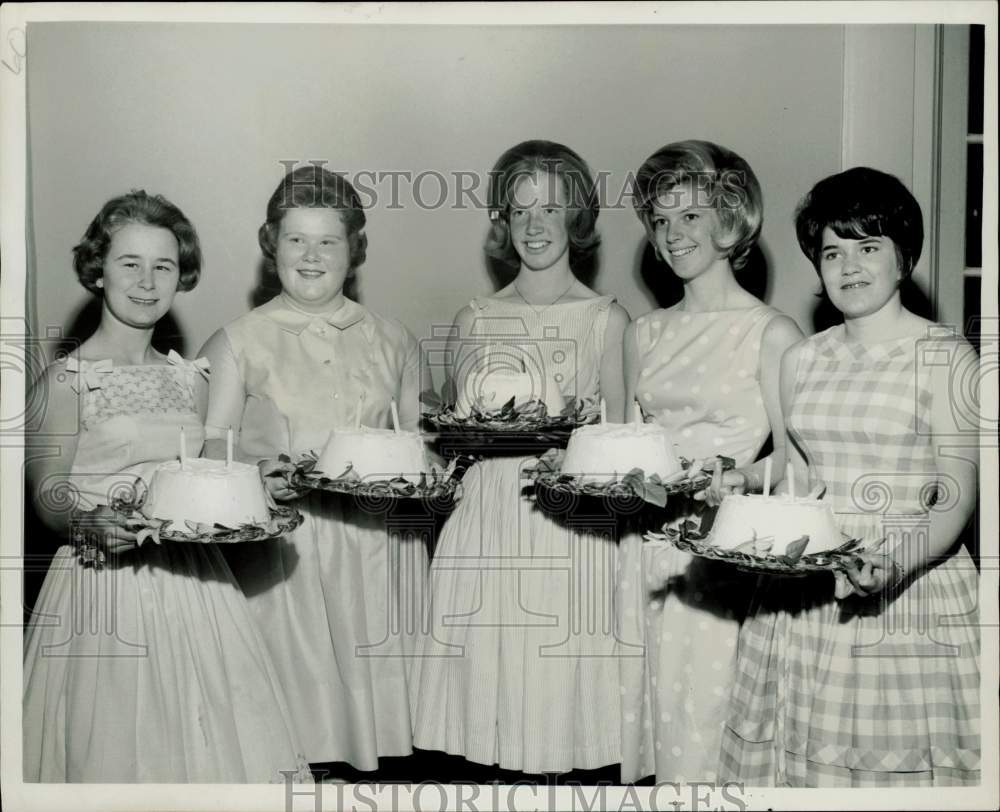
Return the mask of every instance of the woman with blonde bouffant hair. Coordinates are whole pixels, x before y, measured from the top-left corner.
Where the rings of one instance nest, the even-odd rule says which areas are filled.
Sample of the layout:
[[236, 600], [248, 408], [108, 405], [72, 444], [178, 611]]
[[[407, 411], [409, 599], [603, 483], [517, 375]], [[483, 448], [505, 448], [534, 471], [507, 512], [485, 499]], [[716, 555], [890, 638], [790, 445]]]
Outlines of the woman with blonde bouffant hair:
[[[736, 468], [724, 472], [715, 464], [712, 485], [693, 499], [671, 496], [669, 521], [697, 521], [707, 530], [721, 499], [728, 493], [760, 492], [766, 461], [758, 458], [769, 436], [774, 440], [770, 463], [780, 472], [785, 458], [777, 375], [781, 353], [802, 336], [794, 321], [750, 294], [744, 287], [748, 256], [759, 238], [764, 205], [759, 183], [749, 164], [733, 151], [706, 140], [670, 143], [645, 160], [636, 175], [634, 206], [665, 272], [680, 279], [684, 293], [680, 303], [640, 316], [625, 333], [625, 395], [640, 402], [646, 419], [667, 427], [681, 455], [693, 461], [692, 472], [722, 455], [734, 459]], [[645, 658], [622, 658], [622, 779], [629, 782], [654, 771], [658, 781], [710, 781], [715, 776], [740, 622], [747, 609], [753, 579], [722, 564], [695, 558], [664, 542], [644, 542], [638, 529], [622, 536], [617, 611], [621, 639], [644, 645]]]

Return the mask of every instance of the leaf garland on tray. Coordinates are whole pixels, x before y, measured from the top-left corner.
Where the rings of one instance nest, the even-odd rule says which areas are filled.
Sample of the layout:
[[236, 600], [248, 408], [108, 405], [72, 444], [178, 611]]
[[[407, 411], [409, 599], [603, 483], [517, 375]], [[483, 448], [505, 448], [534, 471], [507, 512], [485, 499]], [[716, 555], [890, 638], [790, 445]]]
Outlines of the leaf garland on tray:
[[[148, 517], [142, 511], [145, 495], [137, 500], [113, 498], [110, 506], [115, 516], [115, 523], [128, 530], [136, 533], [138, 546], [147, 541], [157, 544], [168, 541], [212, 543], [233, 543], [262, 540], [284, 535], [296, 529], [303, 521], [303, 515], [289, 506], [271, 506], [269, 520], [256, 524], [243, 524], [237, 527], [231, 527], [220, 524], [184, 522], [186, 529], [182, 530], [171, 521]], [[80, 515], [80, 521], [86, 525], [85, 512]]]
[[689, 471], [694, 461], [680, 457], [682, 469], [664, 480], [656, 473], [648, 477], [641, 468], [633, 468], [620, 479], [614, 479], [604, 482], [585, 482], [581, 476], [561, 473], [561, 464], [565, 453], [562, 449], [552, 448], [539, 457], [537, 465], [522, 470], [522, 476], [533, 481], [536, 485], [576, 495], [620, 499], [624, 491], [632, 493], [635, 497], [658, 507], [665, 507], [668, 495], [696, 492], [711, 484], [711, 475], [717, 460], [722, 462], [723, 470], [731, 470], [736, 464], [732, 458], [721, 456], [712, 459], [702, 466], [702, 474], [689, 478]]
[[650, 531], [644, 534], [645, 539], [667, 541], [684, 551], [700, 557], [727, 562], [747, 571], [789, 575], [804, 575], [814, 572], [842, 569], [862, 551], [869, 552], [877, 550], [885, 540], [880, 540], [874, 544], [867, 545], [860, 539], [849, 539], [835, 549], [816, 553], [804, 554], [810, 538], [804, 536], [789, 544], [784, 554], [774, 555], [769, 552], [773, 545], [772, 538], [758, 538], [755, 532], [751, 531], [751, 538], [732, 549], [724, 549], [714, 545], [701, 533], [697, 523], [685, 519], [676, 526], [663, 525], [662, 532]]
[[431, 411], [424, 412], [422, 416], [441, 432], [491, 432], [524, 433], [568, 432], [582, 425], [596, 421], [599, 417], [599, 406], [596, 397], [569, 400], [558, 415], [549, 415], [545, 402], [535, 399], [516, 406], [514, 397], [497, 409], [481, 409], [474, 405], [469, 416], [461, 417], [456, 414], [453, 404], [446, 403], [432, 390], [426, 390], [421, 396], [421, 402], [431, 407]]
[[[315, 470], [319, 457], [314, 450], [304, 454], [289, 477], [289, 484], [296, 490], [323, 490], [369, 497], [383, 497], [433, 499], [452, 498], [460, 480], [458, 473], [460, 460], [455, 457], [444, 470], [432, 464], [430, 471], [421, 472], [418, 482], [414, 483], [400, 476], [382, 480], [362, 479], [351, 466], [336, 477], [330, 477], [326, 473]], [[289, 463], [293, 461], [286, 455], [281, 455], [278, 460]]]

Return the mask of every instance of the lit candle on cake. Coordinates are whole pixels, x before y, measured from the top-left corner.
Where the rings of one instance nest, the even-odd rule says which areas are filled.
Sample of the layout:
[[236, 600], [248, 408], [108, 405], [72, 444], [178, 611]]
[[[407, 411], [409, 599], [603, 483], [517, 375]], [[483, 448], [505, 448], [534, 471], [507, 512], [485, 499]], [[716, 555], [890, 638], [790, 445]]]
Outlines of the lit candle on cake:
[[634, 409], [634, 423], [637, 427], [643, 424], [643, 422], [641, 406], [638, 401], [634, 401], [633, 405]]
[[604, 398], [600, 398], [600, 420], [601, 424], [606, 424], [607, 420], [606, 400]]
[[180, 427], [179, 442], [179, 451], [180, 467], [183, 471], [186, 467], [186, 459], [187, 455], [186, 450], [186, 440], [184, 426]]
[[390, 408], [391, 408], [392, 421], [394, 430], [397, 434], [400, 433], [400, 428], [398, 410], [395, 400], [391, 400]]
[[764, 480], [763, 487], [763, 496], [768, 497], [770, 492], [772, 472], [772, 459], [769, 455], [765, 460]]
[[788, 493], [791, 499], [795, 500], [795, 488], [794, 471], [792, 463], [788, 462], [786, 466], [786, 477], [788, 481]]
[[233, 431], [230, 426], [227, 430], [226, 464], [227, 470], [232, 469], [233, 457]]

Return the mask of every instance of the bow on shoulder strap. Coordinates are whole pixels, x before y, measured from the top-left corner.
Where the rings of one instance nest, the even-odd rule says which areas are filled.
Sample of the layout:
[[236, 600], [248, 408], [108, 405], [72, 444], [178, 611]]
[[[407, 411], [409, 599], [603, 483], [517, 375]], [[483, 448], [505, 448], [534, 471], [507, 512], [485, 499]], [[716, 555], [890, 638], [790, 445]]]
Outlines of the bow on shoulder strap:
[[101, 376], [112, 371], [113, 363], [109, 358], [94, 362], [90, 362], [73, 357], [69, 357], [66, 361], [66, 371], [74, 374], [70, 381], [70, 387], [79, 394], [81, 377], [89, 390], [99, 389], [102, 385]]
[[172, 349], [168, 351], [167, 359], [170, 364], [177, 366], [193, 368], [207, 380], [210, 375], [210, 364], [207, 358], [202, 357], [192, 361], [188, 361]]

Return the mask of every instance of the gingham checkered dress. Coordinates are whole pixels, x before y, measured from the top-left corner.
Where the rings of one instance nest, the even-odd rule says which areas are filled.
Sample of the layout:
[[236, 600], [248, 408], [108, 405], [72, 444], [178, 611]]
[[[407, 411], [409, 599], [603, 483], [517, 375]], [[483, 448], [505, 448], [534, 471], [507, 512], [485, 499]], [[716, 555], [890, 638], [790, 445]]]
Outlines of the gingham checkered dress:
[[[722, 751], [719, 778], [759, 786], [922, 786], [978, 783], [980, 771], [978, 574], [967, 552], [961, 547], [890, 598], [834, 600], [832, 579], [825, 575], [800, 579], [762, 578], [754, 608], [740, 633], [737, 674]], [[886, 536], [886, 548], [927, 543], [928, 497], [935, 489], [935, 464], [929, 428], [932, 395], [929, 376], [917, 368], [919, 343], [912, 337], [866, 346], [845, 342], [839, 325], [806, 340], [800, 358], [788, 428], [807, 456], [811, 474], [824, 480], [842, 531], [871, 541]]]

